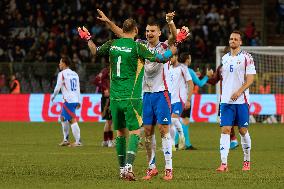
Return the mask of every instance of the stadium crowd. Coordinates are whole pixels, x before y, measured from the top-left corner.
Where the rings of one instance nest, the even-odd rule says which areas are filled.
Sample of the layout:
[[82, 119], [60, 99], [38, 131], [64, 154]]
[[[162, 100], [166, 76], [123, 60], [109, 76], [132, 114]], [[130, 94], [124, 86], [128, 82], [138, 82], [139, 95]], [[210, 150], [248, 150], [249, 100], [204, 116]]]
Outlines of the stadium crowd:
[[[76, 28], [84, 23], [90, 30], [97, 44], [101, 44], [114, 36], [105, 26], [96, 19], [97, 14], [95, 9], [99, 8], [105, 11], [110, 18], [115, 21], [116, 24], [121, 25], [123, 20], [129, 17], [135, 18], [140, 26], [139, 38], [144, 38], [144, 30], [148, 21], [157, 20], [161, 22], [162, 30], [162, 40], [166, 39], [168, 32], [168, 28], [165, 21], [165, 13], [174, 10], [176, 13], [175, 22], [178, 28], [184, 25], [189, 26], [192, 34], [189, 40], [180, 47], [180, 51], [186, 51], [191, 53], [195, 66], [200, 63], [204, 66], [211, 63], [210, 67], [215, 67], [215, 47], [218, 45], [226, 45], [228, 37], [231, 31], [239, 28], [239, 0], [221, 0], [217, 1], [213, 4], [206, 0], [193, 0], [189, 1], [185, 0], [174, 1], [124, 0], [102, 1], [104, 0], [78, 0], [66, 1], [44, 0], [29, 0], [25, 1], [15, 0], [4, 0], [0, 3], [2, 8], [0, 22], [0, 62], [21, 62], [13, 65], [9, 70], [16, 74], [22, 86], [21, 92], [51, 92], [58, 72], [54, 63], [58, 64], [59, 57], [66, 55], [72, 58], [76, 69], [82, 81], [82, 92], [95, 92], [95, 88], [93, 84], [94, 75], [101, 69], [89, 69], [88, 64], [93, 63], [106, 62], [106, 59], [95, 60], [90, 54], [83, 41], [79, 39]], [[90, 68], [101, 68], [105, 66], [104, 63], [99, 64], [95, 64]], [[10, 76], [1, 69], [2, 74], [7, 78]], [[246, 33], [251, 33], [250, 27]], [[249, 44], [254, 43], [249, 38]], [[8, 91], [2, 88], [1, 92]], [[93, 70], [91, 74], [89, 70]]]

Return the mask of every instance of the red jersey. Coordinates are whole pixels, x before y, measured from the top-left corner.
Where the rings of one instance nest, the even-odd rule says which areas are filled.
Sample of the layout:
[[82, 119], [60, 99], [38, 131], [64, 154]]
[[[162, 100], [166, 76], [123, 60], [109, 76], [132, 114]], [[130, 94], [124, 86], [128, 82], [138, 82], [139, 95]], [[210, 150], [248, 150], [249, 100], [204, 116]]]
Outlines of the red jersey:
[[94, 83], [99, 89], [99, 93], [100, 91], [103, 95], [105, 90], [109, 90], [110, 88], [110, 71], [109, 67], [102, 69], [100, 73], [96, 76]]

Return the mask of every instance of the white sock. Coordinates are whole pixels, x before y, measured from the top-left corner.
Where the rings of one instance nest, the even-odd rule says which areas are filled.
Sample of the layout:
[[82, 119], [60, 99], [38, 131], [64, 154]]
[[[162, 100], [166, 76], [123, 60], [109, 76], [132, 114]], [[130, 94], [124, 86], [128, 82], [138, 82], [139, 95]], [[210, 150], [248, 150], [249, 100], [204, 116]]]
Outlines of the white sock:
[[176, 129], [174, 125], [172, 123], [170, 126], [170, 131], [171, 141], [172, 145], [175, 145], [175, 141]]
[[249, 134], [247, 130], [247, 132], [243, 137], [240, 133], [241, 138], [241, 142], [244, 154], [244, 161], [250, 161], [250, 157], [251, 143], [251, 139]]
[[227, 164], [227, 158], [229, 153], [230, 143], [230, 135], [228, 134], [221, 134], [220, 143], [220, 148], [221, 160], [222, 164]]
[[152, 169], [156, 168], [156, 163], [155, 165], [156, 159], [155, 155], [156, 149], [156, 141], [155, 134], [152, 135], [151, 150], [151, 156], [149, 164], [149, 168]]
[[75, 139], [75, 143], [80, 143], [80, 129], [77, 122], [76, 122], [72, 124], [71, 127], [73, 135]]
[[171, 138], [170, 133], [166, 133], [162, 139], [162, 146], [164, 154], [165, 162], [165, 169], [172, 169], [172, 149]]
[[68, 141], [69, 139], [69, 122], [67, 121], [63, 121], [62, 123], [61, 121], [63, 135], [63, 139], [64, 141]]
[[181, 122], [180, 122], [179, 118], [171, 118], [172, 123], [173, 123], [176, 128], [179, 135], [179, 137], [184, 136], [184, 135]]
[[147, 159], [148, 163], [150, 169], [152, 169], [156, 167], [155, 162], [155, 158], [156, 142], [155, 135], [151, 135], [149, 136], [145, 136], [145, 147], [147, 155]]

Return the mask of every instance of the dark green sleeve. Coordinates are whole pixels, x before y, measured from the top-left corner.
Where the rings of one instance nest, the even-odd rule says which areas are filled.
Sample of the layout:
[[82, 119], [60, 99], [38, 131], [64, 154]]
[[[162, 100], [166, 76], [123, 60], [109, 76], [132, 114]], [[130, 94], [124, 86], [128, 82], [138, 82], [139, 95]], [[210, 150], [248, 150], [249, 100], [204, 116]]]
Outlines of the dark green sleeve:
[[146, 47], [146, 46], [140, 43], [137, 43], [137, 52], [139, 57], [145, 60], [146, 59], [150, 61], [151, 62], [163, 62], [163, 63], [167, 62], [172, 55], [172, 52], [169, 50], [168, 49], [165, 53], [161, 54], [154, 54], [149, 51]]
[[108, 41], [101, 46], [97, 48], [97, 56], [104, 56], [109, 55], [109, 51], [112, 43], [113, 41], [114, 40], [110, 40]]

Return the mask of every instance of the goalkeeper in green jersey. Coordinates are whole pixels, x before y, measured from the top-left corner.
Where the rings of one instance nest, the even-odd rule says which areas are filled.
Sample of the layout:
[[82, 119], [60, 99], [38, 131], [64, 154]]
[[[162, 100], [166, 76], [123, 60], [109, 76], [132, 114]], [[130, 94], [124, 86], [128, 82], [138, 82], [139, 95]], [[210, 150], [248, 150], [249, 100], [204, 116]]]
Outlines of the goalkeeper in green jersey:
[[[163, 62], [167, 62], [172, 55], [176, 53], [176, 47], [172, 47], [163, 54], [153, 54], [142, 44], [134, 41], [134, 37], [138, 34], [138, 29], [135, 20], [131, 19], [126, 19], [123, 24], [123, 29], [124, 37], [119, 39], [111, 40], [103, 44], [101, 47], [97, 48], [91, 39], [91, 35], [86, 28], [78, 28], [78, 31], [81, 38], [88, 41], [88, 45], [93, 55], [108, 55], [110, 60], [111, 67], [110, 100], [110, 107], [112, 114], [114, 129], [117, 130], [116, 148], [120, 170], [120, 177], [129, 180], [135, 180], [135, 177], [133, 173], [132, 167], [136, 156], [140, 132], [140, 127], [142, 124], [142, 81], [144, 70], [144, 63], [145, 59], [152, 61]], [[128, 146], [126, 151], [126, 141], [127, 129], [129, 132]]]

